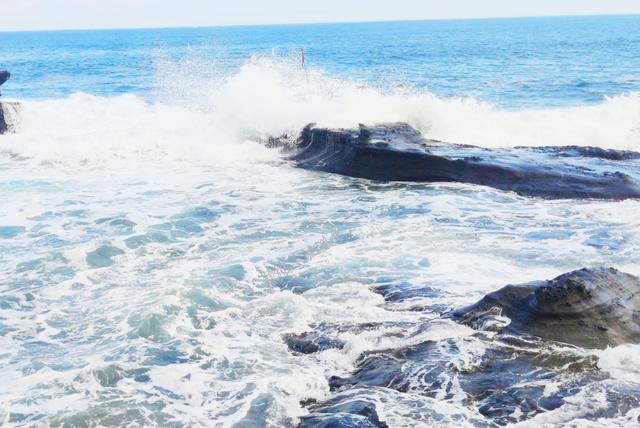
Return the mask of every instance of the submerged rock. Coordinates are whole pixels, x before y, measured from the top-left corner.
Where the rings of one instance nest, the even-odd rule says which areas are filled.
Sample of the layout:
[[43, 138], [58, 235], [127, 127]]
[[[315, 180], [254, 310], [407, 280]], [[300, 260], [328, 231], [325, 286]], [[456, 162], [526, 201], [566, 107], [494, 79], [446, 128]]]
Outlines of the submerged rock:
[[380, 294], [384, 299], [387, 304], [387, 309], [392, 310], [415, 311], [428, 311], [441, 314], [448, 308], [444, 305], [431, 302], [445, 293], [441, 291], [430, 287], [418, 286], [408, 283], [401, 282], [397, 283], [389, 283], [372, 287], [371, 290], [375, 293]]
[[535, 148], [519, 147], [508, 149], [490, 149], [472, 146], [451, 144], [425, 139], [415, 128], [403, 123], [367, 127], [362, 124], [359, 129], [325, 129], [309, 125], [302, 131], [291, 159], [301, 168], [381, 181], [440, 182], [458, 182], [488, 186], [524, 195], [551, 198], [590, 198], [613, 199], [640, 198], [640, 177], [638, 173], [640, 162], [640, 154], [636, 153], [585, 147], [539, 147]]
[[[514, 339], [498, 343], [484, 343], [478, 338], [464, 339], [446, 339], [438, 341], [429, 341], [400, 348], [364, 353], [357, 363], [355, 372], [346, 377], [332, 377], [329, 381], [331, 390], [340, 394], [347, 394], [351, 391], [389, 389], [405, 394], [446, 402], [460, 402], [473, 407], [488, 421], [493, 421], [481, 426], [493, 426], [521, 422], [541, 413], [558, 408], [564, 403], [564, 399], [577, 393], [577, 386], [600, 380], [606, 377], [594, 370], [595, 362], [587, 357], [559, 353], [530, 342]], [[558, 371], [558, 367], [567, 366], [573, 375], [564, 379]], [[475, 356], [472, 350], [481, 344], [487, 347]], [[548, 384], [556, 381], [557, 389], [547, 388]]]
[[[454, 319], [476, 328], [500, 330], [532, 335], [551, 340], [588, 348], [602, 348], [624, 344], [640, 342], [640, 279], [612, 268], [601, 268], [597, 269], [584, 269], [565, 274], [549, 281], [528, 283], [523, 285], [509, 285], [488, 295], [472, 306], [456, 311], [453, 315]], [[500, 317], [508, 317], [510, 322], [499, 323]]]
[[364, 428], [389, 428], [385, 422], [380, 420], [375, 404], [364, 399], [359, 398], [357, 393], [347, 393], [335, 397], [324, 403], [313, 405], [310, 409], [310, 415], [301, 418], [298, 428], [336, 428], [341, 427]]

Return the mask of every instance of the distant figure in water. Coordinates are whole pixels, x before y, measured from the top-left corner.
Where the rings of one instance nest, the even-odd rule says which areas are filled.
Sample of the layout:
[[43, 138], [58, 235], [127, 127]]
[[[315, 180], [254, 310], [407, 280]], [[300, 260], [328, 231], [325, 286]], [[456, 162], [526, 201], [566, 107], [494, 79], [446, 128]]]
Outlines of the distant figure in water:
[[[6, 82], [10, 77], [11, 75], [8, 71], [4, 70], [0, 70], [0, 86]], [[1, 92], [0, 94], [1, 96]]]

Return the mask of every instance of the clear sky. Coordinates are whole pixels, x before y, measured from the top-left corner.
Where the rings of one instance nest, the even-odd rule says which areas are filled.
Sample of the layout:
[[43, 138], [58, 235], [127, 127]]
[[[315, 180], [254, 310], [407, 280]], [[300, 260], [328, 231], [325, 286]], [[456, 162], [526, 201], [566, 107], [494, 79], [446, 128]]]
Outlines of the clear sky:
[[525, 16], [615, 14], [640, 14], [640, 0], [0, 0], [0, 31], [52, 29], [117, 28], [196, 26], [290, 23], [361, 21]]

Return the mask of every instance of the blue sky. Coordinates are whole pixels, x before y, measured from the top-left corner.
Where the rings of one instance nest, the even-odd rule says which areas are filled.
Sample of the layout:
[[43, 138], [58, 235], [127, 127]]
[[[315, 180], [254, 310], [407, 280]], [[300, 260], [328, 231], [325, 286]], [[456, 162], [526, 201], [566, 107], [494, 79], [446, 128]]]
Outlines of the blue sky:
[[289, 23], [424, 19], [470, 18], [490, 17], [604, 14], [640, 14], [640, 0], [0, 0], [0, 31], [51, 29], [159, 27]]

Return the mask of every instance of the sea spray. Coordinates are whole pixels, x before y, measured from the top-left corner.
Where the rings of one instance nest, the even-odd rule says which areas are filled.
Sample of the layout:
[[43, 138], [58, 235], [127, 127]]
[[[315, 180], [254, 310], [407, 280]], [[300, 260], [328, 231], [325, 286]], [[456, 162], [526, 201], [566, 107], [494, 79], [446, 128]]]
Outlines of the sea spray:
[[[14, 135], [3, 139], [2, 151], [49, 160], [77, 158], [97, 160], [101, 157], [196, 157], [215, 158], [230, 145], [288, 133], [295, 136], [308, 122], [330, 127], [356, 127], [360, 123], [407, 122], [421, 131], [426, 137], [454, 143], [494, 147], [575, 145], [640, 151], [640, 93], [612, 97], [595, 106], [540, 110], [505, 110], [471, 98], [442, 98], [429, 93], [386, 92], [351, 81], [333, 78], [318, 69], [311, 69], [307, 75], [288, 60], [259, 57], [250, 60], [231, 76], [199, 80], [185, 72], [175, 76], [168, 91], [175, 96], [162, 95], [163, 103], [145, 101], [133, 95], [102, 97], [85, 94], [76, 94], [64, 99], [41, 101], [24, 101]], [[181, 83], [201, 94], [199, 98], [183, 97], [175, 87]]]
[[[318, 405], [346, 392], [330, 391], [332, 377], [350, 379], [369, 357], [413, 355], [413, 360], [394, 359], [372, 379], [406, 373], [406, 393], [384, 386], [361, 387], [345, 400], [369, 403], [388, 426], [480, 426], [519, 417], [523, 426], [560, 425], [634, 426], [640, 413], [639, 386], [633, 346], [599, 352], [530, 340], [502, 340], [438, 318], [505, 285], [551, 278], [582, 266], [611, 266], [640, 275], [639, 201], [550, 201], [464, 184], [379, 183], [300, 170], [283, 161], [280, 153], [256, 142], [268, 135], [295, 134], [310, 121], [330, 126], [356, 126], [359, 122], [406, 121], [434, 139], [488, 146], [575, 144], [638, 150], [637, 16], [318, 26], [37, 33], [3, 33], [3, 60], [17, 76], [2, 94], [18, 97], [24, 106], [16, 133], [0, 137], [0, 421], [10, 426], [247, 426], [294, 427]], [[317, 331], [342, 344], [313, 354], [297, 354], [286, 345], [286, 335]], [[478, 381], [480, 394], [491, 394], [483, 416], [474, 396], [465, 395], [462, 374]], [[509, 383], [487, 389], [482, 373], [505, 376]], [[301, 70], [298, 58], [285, 55], [305, 47], [308, 74]], [[532, 370], [527, 361], [551, 362], [554, 369]], [[154, 62], [154, 49], [166, 52], [167, 61]], [[194, 57], [183, 60], [187, 43], [193, 46]], [[208, 46], [210, 55], [200, 55], [197, 43]], [[264, 55], [274, 48], [286, 57]], [[434, 395], [420, 393], [433, 384]]]

